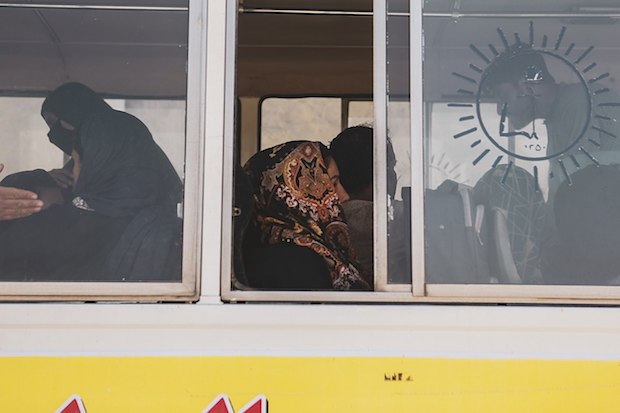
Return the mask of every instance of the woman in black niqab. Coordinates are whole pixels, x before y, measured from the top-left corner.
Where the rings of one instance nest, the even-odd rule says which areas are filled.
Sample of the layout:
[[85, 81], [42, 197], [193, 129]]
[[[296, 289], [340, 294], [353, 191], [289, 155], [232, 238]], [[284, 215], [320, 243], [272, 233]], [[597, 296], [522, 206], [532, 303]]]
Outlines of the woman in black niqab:
[[50, 94], [42, 105], [42, 115], [50, 126], [50, 141], [79, 160], [79, 177], [75, 180], [70, 201], [60, 206], [54, 206], [30, 217], [10, 222], [0, 234], [0, 276], [2, 280], [81, 281], [159, 280], [180, 276], [169, 271], [177, 271], [180, 242], [180, 221], [176, 215], [176, 205], [181, 199], [182, 184], [167, 157], [154, 141], [147, 127], [133, 115], [114, 110], [89, 88], [79, 83], [70, 83], [61, 86]]

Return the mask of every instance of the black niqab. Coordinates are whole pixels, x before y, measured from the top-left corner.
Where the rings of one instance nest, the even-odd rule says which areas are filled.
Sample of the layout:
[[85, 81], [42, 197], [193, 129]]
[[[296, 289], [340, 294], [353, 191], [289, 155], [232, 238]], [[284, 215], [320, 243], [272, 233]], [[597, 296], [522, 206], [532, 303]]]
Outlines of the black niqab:
[[[96, 113], [112, 109], [98, 94], [88, 87], [78, 82], [70, 82], [62, 85], [50, 93], [42, 104], [41, 113], [42, 117], [46, 113], [51, 113], [60, 119], [79, 129], [89, 117]], [[56, 146], [68, 155], [70, 155], [76, 138], [76, 132], [63, 128], [59, 121], [51, 126], [48, 135], [50, 142]]]

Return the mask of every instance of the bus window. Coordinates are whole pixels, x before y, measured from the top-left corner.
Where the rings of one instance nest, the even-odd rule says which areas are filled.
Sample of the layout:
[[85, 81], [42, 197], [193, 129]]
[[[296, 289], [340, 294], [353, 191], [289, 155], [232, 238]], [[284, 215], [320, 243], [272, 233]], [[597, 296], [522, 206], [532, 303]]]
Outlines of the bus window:
[[[375, 136], [375, 105], [371, 98], [376, 91], [373, 81], [373, 64], [384, 65], [373, 61], [373, 28], [371, 2], [360, 2], [353, 11], [348, 4], [337, 2], [321, 6], [321, 10], [300, 10], [298, 5], [292, 8], [268, 9], [259, 1], [244, 2], [238, 13], [236, 83], [238, 100], [236, 132], [239, 158], [233, 162], [245, 166], [245, 172], [249, 172], [254, 197], [266, 181], [266, 174], [273, 174], [272, 180], [286, 185], [287, 177], [279, 173], [284, 164], [270, 163], [276, 158], [288, 164], [295, 151], [285, 143], [298, 140], [320, 142], [327, 146], [346, 128], [363, 125], [360, 144], [345, 151], [365, 159], [369, 156], [370, 162], [359, 169], [344, 167], [342, 155], [333, 154], [333, 162], [327, 148], [304, 149], [311, 153], [320, 150], [326, 158], [291, 159], [289, 164], [312, 165], [316, 162], [327, 172], [337, 191], [341, 185], [345, 192], [337, 200], [344, 213], [329, 212], [348, 227], [348, 236], [353, 236], [352, 249], [339, 244], [340, 249], [351, 249], [355, 258], [342, 260], [325, 258], [329, 265], [334, 261], [361, 268], [367, 275], [365, 290], [407, 292], [411, 287], [411, 247], [409, 223], [410, 147], [408, 72], [408, 18], [397, 2], [386, 2], [399, 15], [387, 17], [389, 61], [390, 96], [388, 122], [381, 125], [384, 130]], [[240, 234], [238, 229], [243, 219], [235, 218], [234, 235], [244, 237], [234, 241], [234, 273], [246, 273], [247, 290], [314, 289], [295, 287], [268, 287], [252, 282], [251, 268], [255, 261], [240, 261], [237, 255], [252, 242], [260, 252], [266, 250], [267, 237], [262, 231], [266, 222], [295, 222], [298, 229], [305, 225], [289, 217], [261, 216], [250, 221], [248, 234]], [[302, 244], [298, 239], [283, 236], [285, 247], [279, 247], [281, 260], [273, 260], [274, 266], [285, 261], [284, 250], [291, 250], [290, 244]], [[352, 180], [346, 179], [347, 174], [366, 175], [362, 190], [352, 186]], [[320, 240], [310, 251], [333, 253], [327, 245], [332, 241]], [[246, 198], [237, 178], [241, 172], [237, 172], [236, 205]], [[291, 199], [287, 207], [311, 205], [306, 199]], [[315, 233], [324, 235], [325, 231], [313, 218]], [[284, 193], [300, 192], [283, 186], [279, 191]], [[376, 141], [376, 136], [385, 136], [388, 130], [389, 139]], [[260, 159], [263, 169], [256, 171], [256, 159]], [[289, 230], [276, 228], [271, 230], [280, 234]], [[299, 174], [316, 174], [316, 168]], [[337, 282], [328, 289], [349, 289], [336, 286]], [[265, 197], [273, 203], [281, 198]], [[289, 270], [291, 278], [300, 271]], [[263, 260], [269, 253], [256, 254]], [[266, 150], [270, 155], [265, 157], [259, 150]], [[375, 180], [387, 183], [375, 186]], [[229, 284], [224, 277], [224, 289]]]
[[[372, 27], [371, 2], [362, 2], [357, 10], [350, 10], [338, 2], [329, 5], [328, 9], [307, 13], [293, 9], [264, 9], [260, 1], [244, 3], [238, 14], [236, 84], [240, 118], [235, 128], [238, 133], [241, 158], [235, 161], [245, 165], [244, 171], [249, 174], [254, 195], [254, 214], [243, 240], [234, 240], [234, 254], [243, 250], [247, 290], [305, 290], [374, 289], [372, 278], [362, 280], [348, 274], [358, 271], [353, 249], [345, 238], [324, 240], [320, 234], [331, 237], [331, 228], [348, 225], [342, 207], [349, 195], [340, 194], [335, 201], [329, 198], [340, 185], [336, 161], [327, 150], [330, 143], [344, 128], [360, 124], [372, 126], [373, 120], [371, 96], [373, 92]], [[324, 176], [331, 180], [331, 185], [319, 185], [322, 193], [306, 197], [287, 184], [286, 165], [298, 164], [302, 169], [299, 176], [312, 175], [317, 182], [323, 182]], [[273, 211], [263, 211], [265, 201], [274, 206], [280, 198], [269, 197], [262, 193], [266, 174], [272, 174], [275, 181], [281, 182], [282, 190], [296, 193], [282, 209], [288, 209], [286, 216], [265, 215]], [[301, 278], [311, 268], [307, 277], [317, 276], [314, 284], [273, 284], [257, 282], [253, 272], [280, 272], [279, 266], [287, 266], [292, 259], [296, 271], [288, 270], [290, 278]], [[299, 248], [303, 243], [302, 237], [290, 236], [284, 221], [315, 235], [314, 244]], [[373, 250], [372, 245], [373, 209], [370, 201], [366, 222], [370, 248], [365, 257], [372, 272]], [[269, 246], [263, 230], [273, 223], [275, 232], [283, 234]], [[371, 179], [368, 183], [372, 200], [372, 128], [367, 143], [370, 148], [371, 163], [368, 167]], [[245, 197], [236, 178], [235, 205]], [[297, 217], [293, 204], [300, 205], [302, 215], [308, 210], [308, 218]], [[256, 263], [271, 260], [273, 266], [266, 271]], [[313, 216], [315, 207], [327, 213], [326, 217]], [[292, 141], [310, 141], [312, 145], [286, 143]], [[236, 274], [239, 279], [239, 261], [235, 255]], [[330, 274], [326, 278], [320, 275], [326, 266]], [[305, 157], [297, 158], [297, 152], [303, 150]], [[350, 275], [345, 276], [335, 275], [338, 270]], [[234, 236], [239, 235], [236, 218]], [[245, 148], [256, 148], [252, 153]]]
[[[617, 14], [583, 16], [566, 2], [541, 6], [536, 16], [518, 13], [536, 6], [534, 2], [516, 4], [507, 1], [494, 3], [491, 9], [485, 8], [488, 18], [480, 17], [474, 4], [462, 10], [462, 18], [452, 19], [441, 2], [427, 2], [424, 20], [424, 102], [428, 117], [425, 127], [426, 219], [426, 282], [430, 284], [492, 284], [609, 286], [618, 284], [619, 277], [616, 246], [620, 240], [620, 221], [616, 200], [620, 186], [620, 147], [617, 142], [620, 95], [614, 85], [617, 45], [610, 39], [618, 35]], [[533, 295], [554, 295], [559, 290], [540, 288]], [[462, 233], [449, 232], [449, 225], [459, 225]], [[574, 289], [565, 291], [570, 295], [583, 293]]]
[[[353, 102], [352, 96], [373, 96], [372, 109], [374, 182], [373, 187], [374, 270], [373, 289], [399, 299], [418, 300], [455, 297], [488, 300], [503, 299], [618, 296], [615, 291], [596, 287], [618, 284], [614, 248], [618, 235], [614, 205], [618, 156], [616, 113], [620, 100], [614, 86], [615, 54], [604, 51], [618, 49], [611, 41], [617, 34], [617, 12], [608, 9], [576, 10], [565, 1], [552, 4], [501, 2], [483, 10], [478, 5], [431, 1], [420, 4], [398, 1], [378, 2], [373, 14], [373, 28], [363, 27], [375, 37], [373, 44], [357, 30], [367, 14], [341, 10], [265, 9], [259, 0], [245, 3], [238, 15], [236, 90], [245, 120], [262, 99], [282, 102], [286, 109], [295, 112], [292, 96], [307, 100], [328, 96], [342, 99], [339, 110], [321, 105], [341, 128], [366, 122], [367, 101]], [[267, 125], [285, 120], [278, 112], [256, 115], [253, 123], [240, 120], [242, 165], [260, 149], [272, 149], [270, 160], [280, 156], [282, 147], [258, 142]], [[282, 183], [285, 177], [261, 173], [261, 183]], [[371, 61], [374, 82], [357, 76]], [[304, 138], [297, 131], [290, 135], [282, 134], [279, 143]], [[311, 120], [301, 130], [318, 140]], [[593, 286], [586, 290], [554, 288], [577, 284]], [[249, 293], [230, 297], [261, 297]], [[336, 27], [347, 27], [346, 34], [337, 32]], [[360, 52], [373, 51], [374, 59]], [[328, 143], [334, 136], [319, 137]], [[332, 27], [330, 19], [341, 19]]]
[[[189, 18], [187, 1], [175, 1], [163, 7], [151, 7], [137, 0], [120, 6], [113, 4], [86, 7], [47, 3], [38, 7], [16, 3], [2, 6], [0, 34], [3, 44], [0, 90], [1, 124], [4, 132], [0, 138], [4, 168], [0, 185], [35, 192], [45, 203], [42, 211], [19, 219], [6, 219], [0, 222], [0, 244], [4, 245], [0, 265], [0, 279], [9, 295], [27, 296], [32, 294], [53, 299], [87, 296], [115, 298], [122, 291], [123, 297], [190, 296], [196, 294], [194, 273], [183, 271], [183, 182], [193, 174], [185, 160]], [[51, 191], [61, 195], [53, 202], [44, 197]], [[61, 282], [62, 286], [51, 289], [40, 283]]]

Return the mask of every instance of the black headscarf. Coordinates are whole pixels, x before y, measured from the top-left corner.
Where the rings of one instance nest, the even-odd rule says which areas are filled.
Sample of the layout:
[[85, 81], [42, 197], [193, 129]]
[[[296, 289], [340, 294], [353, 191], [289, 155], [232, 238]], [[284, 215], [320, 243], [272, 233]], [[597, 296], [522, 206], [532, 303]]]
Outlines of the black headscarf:
[[[100, 96], [87, 86], [77, 82], [70, 82], [62, 85], [50, 93], [42, 104], [41, 113], [42, 117], [46, 113], [52, 113], [60, 119], [79, 129], [89, 117], [96, 113], [112, 109]], [[76, 133], [63, 128], [59, 121], [50, 127], [48, 135], [50, 141], [68, 155], [70, 155], [76, 137]]]
[[50, 112], [79, 129], [84, 121], [92, 114], [111, 108], [97, 93], [85, 85], [77, 82], [70, 82], [60, 86], [50, 93], [42, 104], [41, 113]]

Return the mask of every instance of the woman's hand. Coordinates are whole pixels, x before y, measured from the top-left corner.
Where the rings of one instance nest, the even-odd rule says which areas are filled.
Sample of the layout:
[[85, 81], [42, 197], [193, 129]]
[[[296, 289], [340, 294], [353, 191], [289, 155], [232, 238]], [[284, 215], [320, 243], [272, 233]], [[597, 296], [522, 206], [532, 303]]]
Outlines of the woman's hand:
[[[26, 217], [38, 212], [43, 208], [44, 204], [35, 193], [29, 191], [8, 187], [0, 187], [0, 221]], [[0, 172], [4, 169], [4, 165], [0, 163]]]

